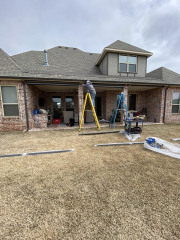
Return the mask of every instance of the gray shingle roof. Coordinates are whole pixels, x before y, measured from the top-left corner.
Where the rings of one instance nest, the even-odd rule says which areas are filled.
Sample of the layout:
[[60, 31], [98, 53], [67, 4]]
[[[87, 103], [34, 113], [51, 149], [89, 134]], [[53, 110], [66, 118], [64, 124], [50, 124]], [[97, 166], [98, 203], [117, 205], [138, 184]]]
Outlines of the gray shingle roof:
[[125, 50], [134, 52], [138, 52], [147, 53], [151, 54], [152, 53], [145, 50], [129, 44], [119, 40], [118, 40], [106, 47], [107, 48], [121, 50]]
[[48, 60], [49, 66], [44, 66], [45, 58], [43, 51], [32, 51], [12, 56], [12, 58], [18, 65], [22, 66], [23, 72], [32, 73], [45, 74], [76, 75], [100, 75], [101, 73], [99, 68], [95, 64], [99, 54], [94, 53], [90, 53], [84, 52], [76, 48], [64, 47], [56, 47], [48, 50]]
[[[180, 85], [180, 75], [169, 70], [164, 68], [156, 70], [150, 73], [148, 73], [146, 78], [130, 77], [111, 76], [103, 75], [100, 70], [98, 66], [95, 65], [100, 55], [101, 54], [84, 52], [76, 48], [66, 47], [59, 47], [48, 49], [48, 60], [49, 66], [44, 66], [45, 60], [44, 51], [31, 51], [15, 55], [11, 57], [7, 54], [0, 48], [0, 77], [6, 77], [30, 79], [38, 79], [45, 80], [49, 79], [56, 80], [78, 81], [85, 80], [89, 80], [103, 82], [117, 82], [125, 84], [127, 83], [150, 84], [173, 84]], [[108, 46], [109, 47], [113, 46], [118, 48], [120, 41], [116, 41], [116, 42]], [[122, 46], [125, 46], [124, 42]], [[129, 46], [133, 46], [131, 45], [127, 44]]]
[[179, 84], [180, 86], [180, 74], [179, 74], [168, 69], [164, 67], [161, 67], [157, 69], [146, 74], [147, 77], [155, 78], [155, 79], [159, 78], [157, 79], [162, 79], [164, 83], [171, 84], [171, 83], [175, 84]]
[[20, 72], [21, 70], [21, 68], [15, 63], [11, 57], [0, 48], [0, 72], [4, 72], [11, 73]]

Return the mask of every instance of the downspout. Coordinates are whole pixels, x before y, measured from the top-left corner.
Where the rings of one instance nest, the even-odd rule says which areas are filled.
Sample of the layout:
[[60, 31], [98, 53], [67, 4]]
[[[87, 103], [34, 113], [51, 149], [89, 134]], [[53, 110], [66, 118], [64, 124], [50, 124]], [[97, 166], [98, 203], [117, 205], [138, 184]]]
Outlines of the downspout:
[[165, 92], [164, 105], [163, 119], [163, 123], [165, 123], [166, 111], [166, 107], [167, 95], [167, 91], [169, 87], [166, 87]]
[[24, 98], [25, 108], [26, 122], [26, 127], [27, 133], [29, 130], [29, 123], [28, 112], [27, 105], [26, 90], [26, 86], [24, 82], [25, 81], [21, 81], [23, 82]]

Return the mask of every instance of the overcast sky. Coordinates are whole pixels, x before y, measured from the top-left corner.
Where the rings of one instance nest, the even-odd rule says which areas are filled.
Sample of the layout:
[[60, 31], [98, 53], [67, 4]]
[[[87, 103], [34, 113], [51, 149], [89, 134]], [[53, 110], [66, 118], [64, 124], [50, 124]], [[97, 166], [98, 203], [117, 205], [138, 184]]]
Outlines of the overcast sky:
[[0, 47], [11, 56], [12, 55], [31, 50], [42, 50], [51, 48], [57, 46], [63, 46], [76, 47], [84, 51], [97, 53], [101, 53], [103, 48], [117, 40], [121, 40], [154, 53], [148, 60], [148, 72], [163, 66], [180, 74], [180, 0], [89, 0], [91, 1], [82, 0], [0, 0]]

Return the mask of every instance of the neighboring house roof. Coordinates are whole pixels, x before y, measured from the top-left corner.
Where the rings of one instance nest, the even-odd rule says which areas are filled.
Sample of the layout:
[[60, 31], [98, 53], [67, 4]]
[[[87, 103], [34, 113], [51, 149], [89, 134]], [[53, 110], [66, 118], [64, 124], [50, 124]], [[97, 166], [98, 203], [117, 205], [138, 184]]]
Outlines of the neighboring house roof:
[[113, 43], [106, 47], [105, 47], [103, 51], [99, 57], [99, 58], [96, 64], [97, 66], [100, 65], [100, 64], [104, 57], [108, 52], [123, 53], [128, 54], [141, 55], [149, 57], [153, 55], [154, 54], [150, 52], [145, 50], [129, 44], [119, 40], [118, 40]]
[[155, 78], [155, 79], [159, 78], [157, 79], [161, 79], [165, 82], [163, 83], [167, 83], [172, 84], [170, 83], [176, 84], [180, 84], [180, 74], [179, 74], [168, 69], [164, 67], [161, 67], [157, 69], [146, 74], [147, 77]]

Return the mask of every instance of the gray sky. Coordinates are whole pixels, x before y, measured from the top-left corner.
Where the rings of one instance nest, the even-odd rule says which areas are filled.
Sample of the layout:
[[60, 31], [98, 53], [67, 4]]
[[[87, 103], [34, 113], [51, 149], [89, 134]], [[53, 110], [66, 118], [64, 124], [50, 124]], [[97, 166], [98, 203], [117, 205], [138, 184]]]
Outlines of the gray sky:
[[63, 46], [76, 47], [84, 51], [90, 52], [101, 53], [103, 48], [117, 40], [121, 40], [154, 53], [148, 60], [148, 72], [163, 66], [180, 74], [180, 0], [89, 0], [91, 1], [82, 0], [0, 0], [0, 47], [11, 56], [12, 55], [31, 50], [42, 50], [51, 48], [57, 46]]

